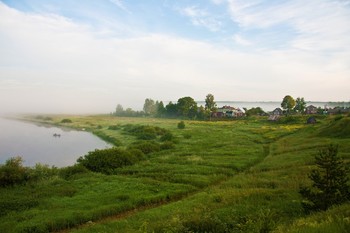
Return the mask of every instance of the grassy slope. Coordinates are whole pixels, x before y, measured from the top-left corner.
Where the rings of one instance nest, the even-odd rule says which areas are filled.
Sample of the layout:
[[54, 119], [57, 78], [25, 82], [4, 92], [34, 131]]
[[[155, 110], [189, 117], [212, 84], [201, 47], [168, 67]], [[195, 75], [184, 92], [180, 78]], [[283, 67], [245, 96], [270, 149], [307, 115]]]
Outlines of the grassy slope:
[[[308, 183], [307, 174], [313, 166], [313, 158], [319, 147], [331, 142], [340, 143], [340, 154], [349, 161], [350, 138], [327, 137], [326, 129], [333, 123], [326, 119], [314, 126], [306, 126], [302, 122], [286, 125], [271, 123], [259, 120], [224, 122], [201, 122], [187, 121], [185, 130], [176, 129], [177, 120], [166, 120], [142, 118], [114, 118], [102, 116], [98, 117], [70, 117], [73, 121], [70, 127], [94, 130], [117, 139], [125, 146], [134, 141], [133, 137], [124, 135], [119, 131], [106, 130], [109, 125], [122, 124], [148, 124], [169, 129], [176, 135], [178, 142], [174, 149], [153, 154], [144, 162], [119, 170], [118, 176], [107, 176], [95, 174], [86, 174], [67, 181], [56, 179], [42, 184], [43, 189], [58, 186], [63, 189], [54, 195], [50, 192], [42, 196], [38, 204], [24, 211], [14, 212], [1, 217], [0, 227], [12, 233], [11, 224], [15, 224], [18, 231], [25, 229], [54, 230], [68, 227], [72, 225], [93, 221], [79, 229], [72, 231], [76, 232], [183, 232], [187, 230], [202, 232], [210, 230], [217, 232], [233, 231], [238, 232], [254, 232], [275, 230], [277, 232], [297, 232], [303, 222], [313, 222], [313, 217], [303, 216], [298, 189], [300, 184]], [[326, 225], [333, 230], [349, 225], [349, 212], [343, 211], [343, 217], [331, 219], [328, 215], [333, 216], [337, 211], [314, 217], [318, 219], [326, 218]], [[20, 196], [19, 192], [38, 192], [36, 188], [22, 187], [11, 190], [0, 190], [1, 195], [5, 192], [10, 196]], [[324, 229], [324, 224], [310, 224], [309, 228]], [[136, 208], [136, 210], [124, 216], [119, 214]], [[58, 123], [64, 117], [54, 117], [54, 122]], [[109, 215], [116, 216], [105, 219]]]

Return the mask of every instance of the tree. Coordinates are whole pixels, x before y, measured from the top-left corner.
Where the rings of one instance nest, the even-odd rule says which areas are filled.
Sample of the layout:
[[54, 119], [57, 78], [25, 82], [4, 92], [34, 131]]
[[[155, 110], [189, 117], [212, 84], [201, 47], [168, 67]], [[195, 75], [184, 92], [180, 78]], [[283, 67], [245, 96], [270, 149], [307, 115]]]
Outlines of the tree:
[[146, 115], [154, 115], [156, 112], [156, 105], [153, 99], [150, 99], [146, 98], [145, 101], [143, 108], [144, 111]]
[[193, 98], [189, 97], [183, 97], [179, 99], [178, 100], [177, 105], [177, 109], [180, 116], [189, 117], [189, 118], [193, 118], [196, 116], [198, 107], [196, 102], [195, 102]]
[[304, 112], [306, 107], [306, 103], [303, 97], [300, 98], [299, 96], [295, 101], [295, 105], [294, 110], [299, 113], [303, 113]]
[[156, 106], [157, 106], [157, 111], [156, 115], [159, 117], [163, 117], [164, 115], [165, 113], [166, 115], [166, 107], [165, 109], [164, 104], [161, 100]]
[[171, 101], [166, 105], [165, 109], [166, 107], [166, 112], [167, 116], [171, 117], [175, 117], [177, 114], [177, 105], [173, 103]]
[[321, 149], [315, 157], [317, 168], [311, 171], [309, 178], [313, 181], [312, 188], [306, 187], [301, 187], [299, 193], [306, 199], [303, 203], [303, 207], [307, 212], [311, 210], [326, 210], [331, 206], [336, 204], [340, 204], [346, 201], [350, 200], [350, 187], [348, 183], [348, 170], [341, 158], [337, 156], [338, 150], [338, 146], [330, 144], [326, 149]]
[[[198, 108], [197, 117], [198, 119], [202, 120], [206, 119], [206, 118], [208, 115], [208, 111], [206, 111], [204, 107], [202, 105]], [[210, 115], [210, 112], [209, 113]]]
[[254, 108], [254, 107], [250, 109], [248, 110], [249, 109], [245, 109], [245, 114], [248, 116], [258, 115], [262, 115], [266, 113], [259, 107]]
[[214, 96], [212, 94], [208, 94], [206, 97], [205, 102], [205, 109], [210, 111], [214, 111], [216, 109], [216, 105], [217, 106], [215, 101], [214, 100]]
[[14, 157], [7, 160], [4, 165], [0, 165], [0, 186], [9, 186], [23, 183], [28, 180], [28, 170], [27, 168], [23, 166], [23, 161], [22, 157]]
[[286, 113], [289, 114], [295, 105], [295, 100], [289, 95], [288, 95], [284, 97], [282, 103], [281, 102], [281, 106], [285, 111], [286, 109]]
[[123, 106], [120, 104], [118, 104], [116, 108], [116, 110], [115, 115], [120, 116], [122, 116], [124, 112]]
[[184, 129], [185, 127], [185, 125], [184, 121], [180, 121], [177, 126], [179, 130], [180, 129]]

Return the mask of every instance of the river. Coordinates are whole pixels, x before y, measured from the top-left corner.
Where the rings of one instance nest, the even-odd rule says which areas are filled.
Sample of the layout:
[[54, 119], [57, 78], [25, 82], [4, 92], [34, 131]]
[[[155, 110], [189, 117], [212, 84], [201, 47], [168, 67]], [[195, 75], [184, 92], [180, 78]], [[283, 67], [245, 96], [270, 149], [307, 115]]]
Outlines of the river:
[[[33, 166], [37, 163], [46, 164], [51, 166], [62, 167], [72, 165], [76, 162], [77, 158], [86, 154], [90, 151], [97, 149], [101, 149], [111, 147], [110, 145], [94, 135], [88, 132], [55, 127], [9, 119], [0, 118], [0, 164], [3, 164], [9, 157], [20, 156], [24, 159], [24, 165], [29, 166]], [[54, 134], [58, 135], [60, 136], [54, 136]]]

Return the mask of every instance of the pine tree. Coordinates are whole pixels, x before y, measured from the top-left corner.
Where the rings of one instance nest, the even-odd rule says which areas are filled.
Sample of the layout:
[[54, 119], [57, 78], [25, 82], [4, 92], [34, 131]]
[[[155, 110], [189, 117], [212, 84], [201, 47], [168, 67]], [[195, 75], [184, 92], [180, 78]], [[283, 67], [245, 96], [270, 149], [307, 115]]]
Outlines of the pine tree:
[[338, 146], [330, 144], [326, 149], [321, 149], [318, 155], [315, 156], [315, 160], [317, 167], [317, 169], [312, 170], [308, 177], [313, 181], [312, 188], [306, 187], [301, 187], [299, 193], [306, 199], [303, 203], [303, 207], [307, 212], [315, 210], [324, 210], [328, 209], [332, 205], [340, 204], [349, 200], [350, 200], [350, 187], [348, 183], [349, 180], [348, 175], [348, 170], [345, 166], [343, 159], [337, 156], [338, 150]]

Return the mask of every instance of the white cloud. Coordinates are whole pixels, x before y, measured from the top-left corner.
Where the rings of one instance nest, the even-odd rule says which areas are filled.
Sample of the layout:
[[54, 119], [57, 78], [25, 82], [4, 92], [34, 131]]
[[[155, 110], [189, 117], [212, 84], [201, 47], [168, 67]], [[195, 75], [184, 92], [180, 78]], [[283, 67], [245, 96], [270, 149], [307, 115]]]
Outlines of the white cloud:
[[[78, 112], [108, 112], [113, 111], [117, 103], [140, 110], [146, 97], [165, 101], [177, 99], [184, 96], [191, 96], [195, 99], [204, 99], [207, 93], [214, 93], [216, 100], [280, 100], [286, 93], [296, 96], [303, 96], [308, 100], [345, 100], [349, 99], [348, 88], [350, 84], [349, 54], [345, 52], [336, 54], [332, 60], [309, 52], [292, 49], [280, 51], [267, 51], [256, 53], [244, 53], [203, 42], [157, 33], [140, 35], [128, 38], [108, 37], [98, 38], [94, 29], [57, 15], [44, 15], [24, 13], [11, 9], [0, 2], [0, 14], [3, 18], [0, 22], [0, 106], [11, 107], [21, 111]], [[249, 43], [238, 33], [235, 38], [241, 39], [241, 43]], [[195, 11], [189, 13], [196, 15], [204, 14]]]
[[[279, 37], [281, 33], [286, 33], [286, 28], [290, 28], [293, 34], [289, 38], [289, 44], [296, 49], [307, 50], [314, 52], [318, 51], [325, 52], [341, 50], [345, 49], [350, 51], [350, 46], [348, 42], [350, 39], [350, 27], [347, 25], [350, 20], [350, 8], [341, 1], [323, 1], [311, 0], [306, 2], [302, 0], [285, 1], [267, 5], [267, 1], [251, 1], [249, 2], [241, 0], [228, 0], [231, 17], [236, 22], [245, 30], [258, 29], [265, 31], [274, 30], [275, 37]], [[285, 28], [280, 30], [275, 30], [277, 26]]]
[[246, 39], [239, 34], [235, 34], [233, 37], [233, 39], [235, 42], [236, 43], [240, 45], [247, 46], [253, 45], [252, 44], [252, 42]]
[[214, 4], [219, 5], [225, 2], [227, 0], [211, 0]]
[[121, 9], [128, 13], [130, 13], [130, 12], [125, 6], [122, 1], [123, 0], [109, 0], [110, 2], [114, 4]]
[[180, 10], [181, 13], [186, 16], [190, 18], [193, 25], [198, 26], [202, 26], [214, 32], [219, 31], [222, 25], [221, 21], [220, 21], [215, 17], [209, 14], [209, 12], [196, 6], [189, 6]]

